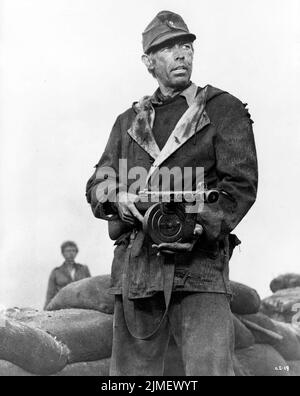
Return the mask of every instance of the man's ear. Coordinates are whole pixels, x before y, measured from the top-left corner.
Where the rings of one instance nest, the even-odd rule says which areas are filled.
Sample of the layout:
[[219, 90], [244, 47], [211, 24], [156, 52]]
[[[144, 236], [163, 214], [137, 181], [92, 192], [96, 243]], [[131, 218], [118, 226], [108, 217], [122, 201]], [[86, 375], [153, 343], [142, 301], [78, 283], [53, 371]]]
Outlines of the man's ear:
[[149, 56], [150, 55], [143, 54], [141, 58], [143, 63], [144, 63], [148, 70], [153, 67], [152, 61], [151, 60]]
[[147, 68], [148, 72], [155, 78], [156, 78], [155, 73], [155, 64], [153, 58], [149, 55], [146, 54], [142, 55], [142, 60], [144, 64]]
[[143, 54], [142, 56], [142, 60], [146, 67], [149, 73], [155, 78], [156, 78], [155, 73], [155, 66], [154, 61], [152, 57], [146, 54]]

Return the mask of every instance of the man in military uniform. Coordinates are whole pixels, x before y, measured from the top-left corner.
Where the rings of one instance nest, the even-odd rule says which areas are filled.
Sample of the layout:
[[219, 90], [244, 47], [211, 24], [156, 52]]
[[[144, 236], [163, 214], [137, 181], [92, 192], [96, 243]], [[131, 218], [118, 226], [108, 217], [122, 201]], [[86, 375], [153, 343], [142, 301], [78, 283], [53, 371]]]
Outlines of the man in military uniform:
[[[117, 240], [112, 267], [111, 291], [115, 296], [115, 305], [111, 375], [162, 375], [165, 355], [171, 334], [180, 348], [186, 375], [217, 376], [234, 376], [232, 358], [234, 346], [232, 317], [230, 309], [229, 258], [238, 239], [231, 233], [250, 209], [256, 199], [258, 174], [256, 152], [251, 119], [245, 105], [228, 93], [209, 85], [203, 88], [191, 82], [195, 35], [189, 32], [188, 27], [180, 16], [168, 11], [162, 11], [156, 16], [143, 33], [143, 61], [149, 71], [157, 80], [159, 87], [154, 94], [143, 98], [118, 117], [114, 125], [106, 147], [93, 175], [87, 183], [87, 198], [96, 217], [112, 221], [118, 218], [124, 225], [123, 231]], [[199, 167], [204, 169], [204, 181], [208, 189], [217, 189], [220, 193], [219, 202], [205, 206], [197, 215], [194, 243], [153, 244], [141, 228], [136, 226], [136, 221], [141, 222], [143, 218], [136, 205], [138, 196], [129, 191], [132, 181], [122, 184], [118, 163], [121, 158], [127, 160], [128, 169], [138, 166], [146, 168], [149, 176], [162, 167], [172, 168]], [[104, 174], [107, 168], [115, 170], [112, 174]], [[115, 194], [117, 199], [104, 200]]]

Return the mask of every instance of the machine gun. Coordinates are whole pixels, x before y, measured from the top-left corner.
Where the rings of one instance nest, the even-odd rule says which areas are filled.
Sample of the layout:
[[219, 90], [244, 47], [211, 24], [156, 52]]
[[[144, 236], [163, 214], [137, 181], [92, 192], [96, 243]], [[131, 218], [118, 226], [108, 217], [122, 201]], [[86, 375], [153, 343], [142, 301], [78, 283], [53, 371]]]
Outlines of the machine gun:
[[[192, 240], [199, 210], [201, 204], [212, 204], [217, 202], [219, 198], [219, 190], [207, 190], [201, 183], [195, 191], [155, 191], [143, 190], [138, 194], [139, 199], [135, 204], [137, 208], [144, 216], [143, 225], [136, 223], [136, 228], [143, 228], [144, 233], [149, 236], [155, 244], [182, 242], [187, 242]], [[133, 228], [120, 220], [109, 220], [109, 234], [111, 239], [116, 240], [124, 233]]]

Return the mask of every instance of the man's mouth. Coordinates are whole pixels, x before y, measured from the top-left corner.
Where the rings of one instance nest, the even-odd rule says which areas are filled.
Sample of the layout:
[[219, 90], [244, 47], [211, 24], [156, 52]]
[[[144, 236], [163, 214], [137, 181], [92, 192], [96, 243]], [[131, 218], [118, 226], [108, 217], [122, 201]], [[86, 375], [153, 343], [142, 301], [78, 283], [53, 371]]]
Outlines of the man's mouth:
[[178, 66], [172, 69], [172, 71], [186, 71], [187, 69], [187, 67], [183, 65], [179, 66]]

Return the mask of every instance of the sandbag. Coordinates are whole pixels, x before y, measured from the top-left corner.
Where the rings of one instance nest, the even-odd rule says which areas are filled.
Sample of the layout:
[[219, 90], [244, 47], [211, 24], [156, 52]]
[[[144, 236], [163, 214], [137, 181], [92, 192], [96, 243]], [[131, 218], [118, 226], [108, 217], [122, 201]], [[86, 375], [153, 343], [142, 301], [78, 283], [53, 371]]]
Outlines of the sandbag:
[[[53, 376], [98, 376], [109, 376], [110, 358], [92, 362], [85, 362], [70, 364], [66, 366], [63, 370], [55, 374], [50, 375]], [[8, 377], [12, 377], [33, 376], [37, 376], [26, 371], [10, 362], [6, 361], [0, 360], [0, 377], [4, 376]]]
[[0, 360], [0, 377], [16, 377], [31, 376], [35, 376], [37, 375], [28, 372], [12, 363], [4, 360]]
[[282, 314], [274, 313], [270, 314], [265, 311], [266, 310], [261, 309], [261, 312], [268, 316], [271, 319], [275, 321], [284, 323], [288, 323], [288, 319]]
[[291, 323], [297, 312], [297, 308], [299, 312], [300, 300], [300, 287], [296, 288], [288, 289], [278, 291], [271, 296], [263, 300], [261, 306], [261, 312], [265, 314], [271, 318], [275, 320], [281, 320], [287, 323]]
[[245, 285], [235, 282], [231, 281], [230, 283], [232, 291], [233, 296], [232, 297], [231, 305], [231, 309], [234, 314], [242, 315], [249, 314], [254, 314], [258, 312], [261, 304], [261, 300], [257, 292], [253, 289]]
[[4, 317], [18, 321], [18, 318], [23, 316], [27, 316], [34, 315], [38, 312], [38, 310], [33, 308], [25, 308], [13, 307], [15, 308], [10, 308], [6, 310], [5, 309]]
[[33, 328], [25, 324], [11, 320], [6, 320], [5, 325], [0, 327], [0, 359], [10, 362], [31, 373], [41, 375], [49, 375], [60, 371], [66, 366], [68, 358], [68, 350], [66, 346], [56, 340], [50, 335], [39, 329]]
[[290, 371], [290, 374], [291, 376], [295, 376], [299, 377], [300, 375], [300, 361], [288, 361], [287, 363], [289, 367]]
[[95, 361], [110, 357], [112, 348], [112, 323], [113, 319], [112, 315], [105, 314], [97, 311], [76, 309], [67, 309], [69, 310], [33, 312], [28, 315], [18, 316], [18, 320], [34, 328], [42, 329], [50, 334], [58, 340], [64, 343], [69, 348], [69, 355], [68, 359], [69, 363]]
[[[58, 293], [51, 301], [46, 309], [51, 311], [55, 310], [73, 308], [98, 310], [105, 313], [112, 314], [114, 309], [114, 297], [107, 292], [110, 285], [110, 275], [103, 275], [100, 276], [89, 278], [69, 284]], [[231, 286], [233, 294], [231, 305], [232, 312], [240, 315], [258, 313], [261, 301], [257, 292], [253, 289], [245, 285], [235, 282], [231, 282]]]
[[[256, 313], [258, 314], [250, 315], [245, 315], [241, 316], [241, 320], [245, 319], [245, 320], [253, 323], [256, 324], [262, 328], [268, 330], [272, 331], [271, 332], [279, 335], [276, 330], [276, 328], [273, 322], [270, 318], [265, 315], [261, 313]], [[255, 330], [249, 326], [250, 325], [245, 324], [252, 333], [254, 337], [256, 345], [257, 344], [268, 344], [273, 345], [279, 341], [277, 340], [271, 336], [261, 331]]]
[[291, 273], [287, 274], [281, 275], [271, 281], [270, 288], [273, 293], [274, 293], [280, 290], [288, 289], [293, 288], [300, 287], [300, 274], [298, 274]]
[[271, 346], [262, 344], [258, 345], [257, 344], [247, 349], [242, 349], [235, 352], [236, 357], [240, 365], [247, 376], [291, 376], [287, 368], [288, 364], [278, 352]]
[[16, 307], [8, 310], [4, 313], [6, 318], [14, 321], [19, 322], [19, 321], [26, 324], [28, 323], [37, 316], [38, 316], [44, 313], [36, 309], [31, 308], [31, 309], [28, 308], [24, 309]]
[[94, 377], [109, 376], [110, 358], [97, 361], [91, 362], [84, 362], [71, 364], [66, 366], [62, 371], [58, 373], [52, 376], [72, 376], [76, 377], [83, 376], [96, 376]]
[[253, 335], [251, 331], [234, 315], [233, 316], [234, 325], [235, 337], [235, 349], [243, 349], [248, 348], [254, 345], [255, 344], [255, 340]]
[[72, 308], [96, 310], [108, 314], [112, 314], [114, 310], [114, 296], [109, 294], [108, 290], [110, 286], [110, 276], [108, 275], [99, 276], [88, 278], [72, 283], [61, 289], [55, 297], [51, 300], [46, 309], [50, 311]]
[[285, 360], [295, 361], [300, 359], [300, 343], [298, 337], [297, 330], [290, 324], [282, 323], [273, 321], [277, 332], [283, 336], [283, 340], [275, 344], [274, 343], [274, 348], [283, 356]]

